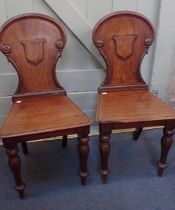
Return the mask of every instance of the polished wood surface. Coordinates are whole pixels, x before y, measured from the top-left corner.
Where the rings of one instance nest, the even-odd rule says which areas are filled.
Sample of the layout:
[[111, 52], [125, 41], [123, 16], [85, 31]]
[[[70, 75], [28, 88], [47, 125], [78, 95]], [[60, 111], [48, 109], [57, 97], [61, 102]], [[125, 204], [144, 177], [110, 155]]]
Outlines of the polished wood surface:
[[156, 121], [158, 121], [158, 125], [160, 125], [159, 121], [170, 120], [175, 120], [175, 110], [173, 109], [168, 105], [157, 97], [145, 90], [136, 90], [134, 91], [127, 91], [107, 92], [103, 92], [99, 93], [99, 104], [98, 108], [97, 119], [100, 123], [111, 122], [115, 122], [119, 124], [121, 123], [142, 122], [149, 122], [151, 127], [151, 122]]
[[67, 96], [66, 92], [57, 80], [55, 71], [57, 61], [61, 54], [66, 42], [66, 35], [61, 25], [53, 19], [47, 16], [39, 14], [26, 14], [24, 15], [16, 16], [5, 23], [0, 30], [0, 50], [14, 66], [18, 74], [19, 82], [16, 92], [13, 96], [13, 104], [11, 110], [6, 119], [0, 131], [0, 136], [6, 149], [9, 160], [8, 162], [16, 183], [16, 189], [19, 193], [20, 197], [23, 198], [25, 186], [21, 176], [21, 161], [18, 152], [18, 143], [22, 143], [24, 154], [28, 154], [27, 141], [51, 137], [63, 136], [63, 141], [62, 146], [67, 147], [67, 135], [72, 134], [78, 134], [78, 150], [80, 161], [80, 167], [79, 174], [81, 178], [81, 182], [84, 186], [88, 173], [87, 163], [89, 151], [88, 140], [88, 135], [90, 131], [90, 127], [91, 119], [84, 114]]
[[66, 43], [66, 35], [62, 27], [53, 19], [49, 17], [35, 14], [28, 15], [24, 15], [13, 18], [8, 21], [1, 27], [0, 44], [0, 48], [2, 52], [6, 55], [8, 59], [14, 66], [18, 74], [19, 79], [19, 83], [16, 92], [13, 97], [14, 99], [18, 99], [22, 97], [33, 95], [50, 94], [57, 94], [60, 92], [64, 93], [65, 92], [57, 80], [55, 70], [57, 60], [61, 55], [63, 49]]
[[101, 169], [101, 175], [103, 183], [106, 183], [109, 171], [108, 164], [108, 159], [110, 152], [110, 136], [113, 129], [136, 128], [136, 130], [133, 134], [133, 139], [138, 139], [144, 126], [164, 126], [163, 136], [161, 142], [161, 155], [158, 167], [158, 174], [161, 176], [164, 170], [167, 166], [166, 162], [168, 153], [172, 143], [172, 137], [174, 133], [175, 121], [175, 110], [167, 104], [149, 92], [148, 86], [143, 79], [140, 72], [141, 63], [143, 58], [148, 51], [154, 39], [155, 34], [152, 26], [149, 20], [141, 14], [133, 12], [115, 12], [101, 19], [96, 25], [93, 32], [93, 40], [95, 45], [103, 57], [106, 63], [107, 69], [106, 77], [99, 89], [97, 112], [96, 120], [99, 122], [100, 136]]
[[107, 71], [106, 78], [103, 83], [99, 89], [99, 91], [110, 91], [128, 89], [147, 89], [148, 87], [144, 81], [141, 75], [140, 70], [141, 62], [144, 56], [147, 52], [154, 39], [154, 30], [152, 26], [149, 21], [144, 17], [135, 13], [131, 12], [117, 12], [119, 13], [114, 13], [103, 18], [96, 25], [93, 32], [93, 40], [95, 45], [98, 49], [102, 55], [106, 63], [107, 67]]
[[6, 121], [1, 130], [1, 137], [4, 138], [14, 137], [17, 135], [18, 137], [27, 135], [38, 134], [44, 132], [50, 132], [58, 130], [70, 129], [76, 127], [81, 127], [85, 126], [90, 123], [90, 119], [76, 107], [68, 97], [64, 95], [60, 95], [56, 96], [49, 96], [38, 98], [27, 99], [23, 101], [16, 101], [13, 106]]

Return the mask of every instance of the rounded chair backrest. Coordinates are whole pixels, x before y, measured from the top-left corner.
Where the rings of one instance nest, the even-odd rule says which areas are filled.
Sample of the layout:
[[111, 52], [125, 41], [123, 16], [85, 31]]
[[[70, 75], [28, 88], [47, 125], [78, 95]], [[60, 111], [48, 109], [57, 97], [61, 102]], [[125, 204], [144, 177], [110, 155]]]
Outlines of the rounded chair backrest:
[[65, 92], [58, 82], [56, 78], [56, 73], [55, 71], [57, 59], [59, 58], [64, 47], [66, 43], [66, 35], [63, 29], [58, 22], [51, 18], [47, 16], [39, 14], [24, 14], [13, 18], [8, 21], [1, 27], [0, 32], [0, 46], [1, 52], [7, 56], [8, 60], [12, 63], [18, 73], [19, 81], [18, 87], [14, 96], [14, 99], [17, 98], [43, 94], [54, 94], [61, 93]]
[[99, 91], [105, 91], [127, 89], [147, 89], [147, 86], [143, 80], [140, 71], [140, 66], [143, 58], [148, 49], [152, 43], [154, 39], [154, 30], [151, 24], [147, 18], [140, 14], [133, 12], [115, 12], [101, 19], [96, 25], [93, 32], [93, 40], [95, 45], [98, 49], [104, 58], [107, 65], [107, 73], [106, 78], [102, 85], [99, 89]]

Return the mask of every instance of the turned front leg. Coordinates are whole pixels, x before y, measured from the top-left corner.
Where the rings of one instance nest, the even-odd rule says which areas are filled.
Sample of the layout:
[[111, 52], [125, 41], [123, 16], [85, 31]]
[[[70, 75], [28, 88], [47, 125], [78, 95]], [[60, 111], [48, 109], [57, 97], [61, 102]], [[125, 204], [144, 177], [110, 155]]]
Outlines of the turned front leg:
[[79, 136], [78, 139], [78, 147], [79, 155], [80, 163], [80, 167], [79, 174], [81, 178], [81, 184], [84, 185], [86, 184], [86, 180], [89, 174], [87, 164], [88, 156], [89, 152], [89, 148], [88, 143], [89, 139], [88, 136], [84, 137]]
[[110, 142], [109, 144], [110, 138], [110, 134], [100, 134], [100, 143], [99, 145], [101, 157], [101, 178], [103, 183], [106, 183], [107, 181], [107, 177], [109, 173], [108, 162], [108, 160], [110, 152]]
[[9, 160], [8, 158], [8, 163], [14, 177], [16, 184], [16, 188], [15, 186], [16, 192], [17, 190], [21, 198], [24, 198], [24, 191], [25, 185], [22, 181], [21, 174], [21, 162], [20, 158], [18, 154], [18, 149], [16, 146], [15, 148], [9, 149], [7, 149], [7, 153]]
[[160, 160], [158, 166], [158, 175], [161, 176], [162, 176], [165, 168], [167, 168], [167, 163], [166, 163], [169, 150], [170, 150], [173, 140], [172, 135], [173, 137], [174, 132], [165, 127], [163, 130], [163, 134], [164, 134], [161, 140], [161, 155]]

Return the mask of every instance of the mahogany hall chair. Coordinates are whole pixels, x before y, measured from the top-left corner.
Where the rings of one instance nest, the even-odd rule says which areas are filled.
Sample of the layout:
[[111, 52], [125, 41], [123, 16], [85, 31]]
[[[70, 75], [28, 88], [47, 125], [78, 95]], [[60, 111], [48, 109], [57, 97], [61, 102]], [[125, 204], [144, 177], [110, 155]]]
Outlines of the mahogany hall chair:
[[175, 111], [171, 107], [149, 92], [148, 86], [143, 79], [140, 72], [140, 68], [143, 57], [147, 52], [153, 41], [155, 36], [153, 27], [147, 18], [140, 14], [126, 11], [127, 12], [115, 12], [101, 19], [96, 25], [93, 31], [93, 41], [106, 62], [107, 70], [107, 74], [105, 79], [98, 91], [99, 92], [98, 101], [97, 114], [96, 118], [99, 123], [100, 139], [101, 167], [101, 175], [103, 183], [106, 183], [109, 171], [108, 164], [108, 159], [110, 152], [110, 136], [113, 129], [137, 128], [133, 136], [136, 139], [138, 139], [143, 127], [148, 126], [164, 126], [163, 135], [161, 142], [161, 155], [158, 167], [158, 174], [161, 176], [167, 165], [166, 161], [168, 152], [172, 143], [173, 130], [175, 126]]
[[14, 66], [17, 72], [19, 79], [19, 83], [16, 92], [13, 96], [13, 104], [5, 122], [1, 129], [0, 134], [9, 159], [9, 166], [15, 179], [16, 185], [16, 189], [19, 193], [20, 197], [24, 198], [24, 191], [25, 185], [22, 180], [21, 175], [21, 163], [17, 148], [18, 143], [22, 142], [24, 152], [27, 153], [27, 148], [26, 141], [35, 140], [51, 137], [63, 136], [63, 146], [66, 146], [67, 142], [67, 135], [72, 134], [78, 134], [78, 148], [80, 160], [80, 167], [79, 176], [80, 174], [82, 184], [85, 184], [88, 175], [87, 162], [89, 149], [88, 144], [88, 135], [89, 133], [91, 120], [67, 97], [66, 92], [57, 80], [55, 71], [58, 58], [59, 58], [66, 43], [66, 36], [65, 32], [60, 24], [50, 17], [39, 14], [23, 14], [15, 17], [6, 22], [0, 29], [0, 50]]

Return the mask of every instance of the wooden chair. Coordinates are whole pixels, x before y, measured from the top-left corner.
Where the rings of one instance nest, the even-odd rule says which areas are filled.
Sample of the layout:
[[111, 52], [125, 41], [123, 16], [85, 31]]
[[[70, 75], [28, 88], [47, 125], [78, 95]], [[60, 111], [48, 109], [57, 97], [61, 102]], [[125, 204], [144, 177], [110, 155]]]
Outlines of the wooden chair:
[[161, 155], [158, 167], [158, 172], [160, 176], [162, 175], [164, 170], [167, 166], [166, 161], [168, 152], [172, 143], [173, 130], [175, 126], [175, 111], [165, 103], [149, 92], [147, 85], [142, 78], [140, 71], [141, 62], [145, 54], [146, 54], [154, 39], [154, 30], [149, 20], [140, 14], [132, 12], [115, 12], [101, 19], [96, 25], [93, 32], [93, 41], [106, 62], [107, 68], [107, 74], [105, 79], [99, 90], [97, 113], [97, 117], [96, 118], [99, 123], [100, 139], [101, 167], [102, 182], [106, 183], [109, 171], [108, 164], [108, 159], [110, 152], [110, 136], [113, 129], [137, 128], [133, 136], [136, 139], [138, 139], [143, 127], [148, 126], [164, 126], [163, 135], [161, 143]]
[[89, 149], [88, 144], [88, 135], [89, 133], [91, 120], [66, 96], [66, 92], [57, 81], [55, 69], [58, 58], [59, 58], [66, 43], [66, 35], [60, 24], [53, 19], [44, 15], [36, 14], [26, 14], [24, 15], [16, 16], [5, 23], [0, 30], [0, 47], [1, 51], [13, 65], [18, 73], [19, 81], [18, 87], [15, 94], [13, 96], [13, 105], [9, 114], [1, 130], [0, 136], [3, 142], [3, 146], [6, 148], [9, 159], [9, 165], [15, 179], [16, 185], [16, 189], [21, 197], [23, 198], [25, 185], [22, 180], [21, 175], [21, 163], [18, 151], [17, 144], [21, 141], [25, 154], [28, 153], [26, 141], [34, 140], [51, 137], [63, 136], [63, 147], [65, 147], [67, 143], [67, 135], [72, 134], [78, 134], [78, 148], [80, 159], [80, 174], [82, 184], [85, 184], [88, 175], [87, 162]]

